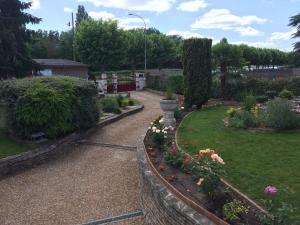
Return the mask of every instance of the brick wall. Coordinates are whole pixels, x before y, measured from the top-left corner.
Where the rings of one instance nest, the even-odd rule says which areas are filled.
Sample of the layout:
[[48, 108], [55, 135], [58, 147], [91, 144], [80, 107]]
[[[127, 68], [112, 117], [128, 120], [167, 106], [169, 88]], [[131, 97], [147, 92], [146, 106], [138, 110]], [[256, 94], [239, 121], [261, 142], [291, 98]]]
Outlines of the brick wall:
[[88, 68], [86, 67], [53, 67], [52, 69], [51, 67], [52, 73], [53, 74], [58, 75], [62, 75], [76, 77], [86, 79], [88, 76]]

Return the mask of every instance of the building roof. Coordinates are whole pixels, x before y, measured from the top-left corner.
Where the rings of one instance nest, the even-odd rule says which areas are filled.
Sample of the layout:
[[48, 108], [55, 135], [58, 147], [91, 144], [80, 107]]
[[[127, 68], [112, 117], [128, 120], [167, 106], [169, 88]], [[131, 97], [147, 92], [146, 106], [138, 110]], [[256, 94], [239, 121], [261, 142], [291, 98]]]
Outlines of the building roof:
[[61, 67], [61, 66], [68, 67], [89, 67], [87, 66], [89, 65], [78, 62], [66, 59], [32, 59], [39, 64], [43, 65], [44, 66]]

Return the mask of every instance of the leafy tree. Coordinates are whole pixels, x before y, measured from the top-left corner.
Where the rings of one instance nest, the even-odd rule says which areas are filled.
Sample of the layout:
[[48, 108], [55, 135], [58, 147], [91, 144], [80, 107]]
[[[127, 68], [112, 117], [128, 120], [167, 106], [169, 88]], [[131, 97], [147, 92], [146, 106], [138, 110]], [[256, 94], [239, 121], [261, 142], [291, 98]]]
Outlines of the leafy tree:
[[176, 57], [173, 62], [173, 63], [169, 65], [173, 68], [182, 68], [182, 51], [183, 43], [184, 39], [179, 35], [169, 35], [168, 38], [169, 38], [173, 41], [175, 45]]
[[58, 44], [59, 58], [73, 59], [72, 51], [73, 45], [73, 33], [70, 29], [69, 31], [63, 32], [61, 32], [59, 42]]
[[76, 27], [79, 27], [80, 23], [84, 20], [88, 19], [89, 17], [88, 13], [85, 10], [84, 6], [82, 5], [78, 5], [78, 7], [76, 15], [76, 19], [75, 23]]
[[213, 53], [214, 61], [220, 69], [221, 73], [220, 79], [221, 81], [221, 92], [224, 99], [225, 95], [225, 92], [226, 82], [228, 75], [228, 71], [229, 67], [237, 67], [241, 65], [242, 59], [242, 52], [240, 48], [238, 46], [229, 44], [226, 38], [223, 38], [219, 43], [213, 46]]
[[116, 21], [108, 21], [88, 19], [83, 21], [82, 21], [75, 35], [75, 45], [78, 52], [79, 57], [81, 61], [88, 64], [95, 70], [99, 70], [103, 71], [107, 68], [111, 69], [120, 67], [124, 62], [126, 58], [126, 47], [124, 43], [126, 43], [126, 39], [123, 30], [119, 29]]
[[[293, 38], [300, 38], [300, 13], [296, 15], [291, 17], [290, 20], [289, 26], [292, 26], [297, 28], [297, 29], [296, 33], [293, 34]], [[295, 53], [296, 51], [299, 55], [300, 53], [300, 41], [299, 41], [295, 43], [294, 47]]]
[[137, 66], [141, 66], [144, 65], [144, 48], [145, 40], [144, 31], [139, 29], [134, 29], [136, 30], [129, 30], [126, 34], [125, 32], [128, 45], [127, 50], [127, 62], [130, 66], [133, 71], [135, 71]]
[[35, 63], [32, 61], [29, 55], [27, 44], [31, 39], [31, 31], [26, 28], [26, 24], [30, 23], [35, 24], [39, 23], [41, 19], [24, 12], [25, 10], [30, 8], [31, 3], [27, 3], [16, 0], [1, 0], [0, 3], [0, 78], [6, 78], [14, 75], [20, 77], [33, 68]]
[[193, 38], [184, 41], [183, 46], [183, 56], [182, 54], [183, 64], [184, 85], [185, 103], [186, 107], [189, 108], [195, 105], [199, 108], [208, 101], [210, 94], [210, 90], [212, 81], [211, 72], [211, 53], [212, 39], [201, 39]]
[[171, 63], [175, 61], [176, 57], [176, 53], [175, 42], [171, 39], [165, 35], [163, 34], [151, 33], [153, 34], [148, 35], [147, 37], [149, 49], [149, 62], [150, 66], [155, 67], [160, 69], [171, 64]]
[[34, 31], [32, 34], [32, 40], [29, 44], [30, 53], [31, 57], [36, 58], [55, 58], [59, 57], [59, 45], [58, 47], [60, 37], [59, 32], [50, 30], [51, 31], [47, 31], [37, 30], [39, 31]]

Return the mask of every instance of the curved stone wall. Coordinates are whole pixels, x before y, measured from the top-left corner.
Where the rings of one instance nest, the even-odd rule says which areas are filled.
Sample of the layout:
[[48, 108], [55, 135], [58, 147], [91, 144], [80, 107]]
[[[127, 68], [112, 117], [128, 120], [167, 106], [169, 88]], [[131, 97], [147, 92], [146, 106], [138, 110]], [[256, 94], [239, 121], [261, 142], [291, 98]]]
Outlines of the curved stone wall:
[[184, 197], [180, 198], [179, 199], [180, 193], [176, 193], [176, 190], [171, 190], [172, 188], [159, 177], [159, 175], [151, 165], [147, 157], [143, 140], [138, 142], [137, 155], [139, 167], [140, 187], [140, 195], [142, 208], [144, 212], [146, 223], [150, 225], [230, 225], [199, 206], [197, 211], [191, 205], [196, 203], [191, 202], [187, 205], [187, 201], [183, 201]]

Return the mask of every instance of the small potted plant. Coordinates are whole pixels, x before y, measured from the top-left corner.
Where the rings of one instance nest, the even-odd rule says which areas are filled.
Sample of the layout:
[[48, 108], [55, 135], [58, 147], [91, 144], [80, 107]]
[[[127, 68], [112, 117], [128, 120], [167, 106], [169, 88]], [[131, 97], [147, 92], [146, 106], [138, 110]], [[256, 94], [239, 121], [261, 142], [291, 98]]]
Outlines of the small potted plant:
[[160, 101], [160, 106], [164, 113], [164, 124], [167, 128], [168, 127], [170, 126], [175, 127], [176, 123], [175, 116], [174, 118], [174, 113], [178, 106], [178, 102], [174, 96], [173, 92], [169, 89], [168, 89], [165, 96], [166, 96], [165, 98]]

